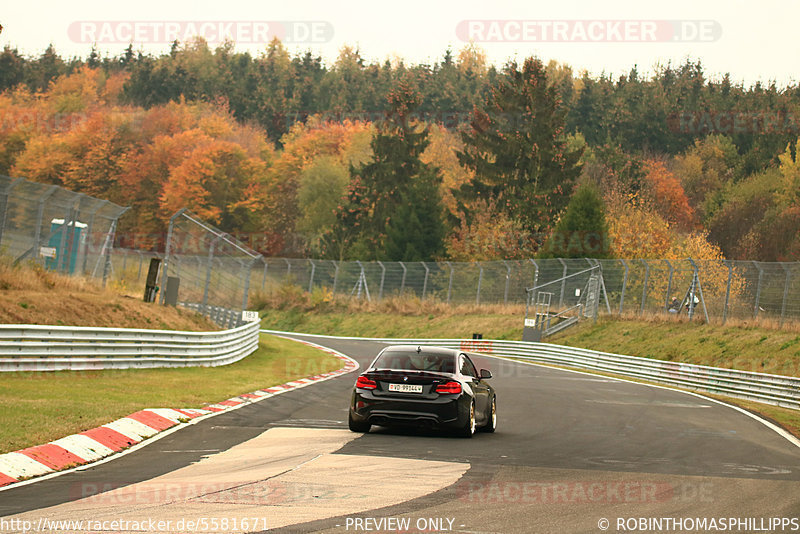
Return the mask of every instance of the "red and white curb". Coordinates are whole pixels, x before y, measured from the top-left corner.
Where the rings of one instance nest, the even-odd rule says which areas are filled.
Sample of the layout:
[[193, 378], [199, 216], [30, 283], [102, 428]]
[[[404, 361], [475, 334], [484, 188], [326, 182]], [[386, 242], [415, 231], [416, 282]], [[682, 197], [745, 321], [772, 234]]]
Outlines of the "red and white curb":
[[142, 410], [102, 426], [40, 445], [0, 455], [0, 492], [8, 486], [33, 478], [57, 473], [95, 462], [126, 450], [169, 429], [175, 430], [182, 424], [194, 422], [284, 393], [352, 372], [360, 367], [357, 362], [341, 353], [306, 341], [294, 340], [323, 351], [343, 361], [345, 365], [338, 370], [308, 377], [248, 393], [197, 409], [169, 409], [159, 408]]

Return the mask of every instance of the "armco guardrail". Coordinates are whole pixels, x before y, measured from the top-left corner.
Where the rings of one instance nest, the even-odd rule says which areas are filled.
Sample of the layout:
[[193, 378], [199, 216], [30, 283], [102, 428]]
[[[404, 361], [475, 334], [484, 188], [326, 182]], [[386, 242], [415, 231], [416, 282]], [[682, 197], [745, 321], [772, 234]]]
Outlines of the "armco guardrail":
[[373, 341], [385, 343], [430, 345], [446, 347], [536, 362], [608, 373], [705, 392], [744, 399], [796, 409], [800, 409], [800, 378], [666, 361], [608, 353], [545, 343], [521, 342], [502, 340], [406, 339], [369, 338]]
[[229, 330], [214, 332], [195, 332], [131, 329], [26, 325], [0, 325], [0, 371], [41, 371], [206, 366], [217, 366], [229, 364], [248, 356], [258, 348], [259, 336], [259, 321], [253, 321]]

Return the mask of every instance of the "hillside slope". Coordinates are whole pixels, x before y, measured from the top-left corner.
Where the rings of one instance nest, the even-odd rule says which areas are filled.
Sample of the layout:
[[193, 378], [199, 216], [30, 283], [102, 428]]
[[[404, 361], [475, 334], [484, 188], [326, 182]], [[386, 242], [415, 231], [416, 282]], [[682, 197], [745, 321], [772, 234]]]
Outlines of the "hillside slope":
[[144, 303], [141, 298], [100, 287], [95, 281], [62, 275], [48, 271], [36, 264], [29, 264], [13, 266], [7, 257], [0, 257], [0, 324], [30, 324], [157, 329], [199, 331], [219, 330], [216, 325], [201, 315], [181, 309]]

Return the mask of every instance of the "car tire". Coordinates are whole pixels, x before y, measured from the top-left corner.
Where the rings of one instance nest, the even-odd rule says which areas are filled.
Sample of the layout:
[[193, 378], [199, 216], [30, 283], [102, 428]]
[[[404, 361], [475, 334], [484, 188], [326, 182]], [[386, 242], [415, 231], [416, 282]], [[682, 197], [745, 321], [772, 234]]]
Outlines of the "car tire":
[[348, 424], [349, 428], [352, 432], [361, 433], [368, 433], [371, 427], [371, 424], [367, 422], [363, 422], [355, 421], [352, 416], [352, 413], [349, 413], [348, 418]]
[[493, 397], [491, 402], [489, 405], [489, 410], [488, 417], [486, 425], [482, 426], [479, 430], [483, 432], [491, 433], [495, 432], [497, 423], [496, 404], [496, 397]]
[[469, 415], [466, 422], [461, 428], [458, 433], [461, 437], [466, 438], [472, 438], [475, 433], [476, 429], [475, 416], [475, 405], [474, 400], [470, 403]]

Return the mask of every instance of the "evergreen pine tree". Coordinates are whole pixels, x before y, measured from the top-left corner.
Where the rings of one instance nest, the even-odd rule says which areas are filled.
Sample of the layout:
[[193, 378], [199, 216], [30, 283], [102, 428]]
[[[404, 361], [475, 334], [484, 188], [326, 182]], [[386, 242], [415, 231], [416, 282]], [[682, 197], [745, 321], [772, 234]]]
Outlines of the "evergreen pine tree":
[[569, 151], [564, 138], [565, 116], [556, 88], [548, 85], [544, 67], [539, 59], [527, 58], [521, 69], [513, 62], [508, 65], [503, 76], [493, 88], [484, 110], [476, 110], [471, 131], [464, 134], [465, 150], [457, 155], [463, 165], [475, 171], [475, 179], [454, 192], [468, 218], [470, 203], [479, 198], [496, 198], [506, 214], [521, 223], [525, 229], [535, 235], [547, 229], [568, 200], [568, 194], [580, 172], [579, 162], [580, 151]]
[[579, 187], [570, 200], [568, 206], [539, 253], [539, 257], [548, 258], [605, 258], [610, 257], [610, 244], [608, 236], [608, 227], [606, 223], [603, 202], [597, 189], [592, 185], [587, 183]]
[[348, 249], [347, 256], [356, 259], [414, 260], [419, 261], [432, 259], [442, 254], [444, 232], [441, 201], [438, 189], [441, 179], [439, 169], [421, 161], [420, 156], [427, 146], [428, 129], [419, 127], [411, 121], [411, 115], [420, 103], [420, 96], [409, 84], [402, 82], [388, 96], [390, 112], [371, 142], [374, 159], [357, 168], [351, 167], [351, 182], [346, 203], [337, 212], [338, 225], [351, 230], [348, 244], [332, 243], [334, 250]]

